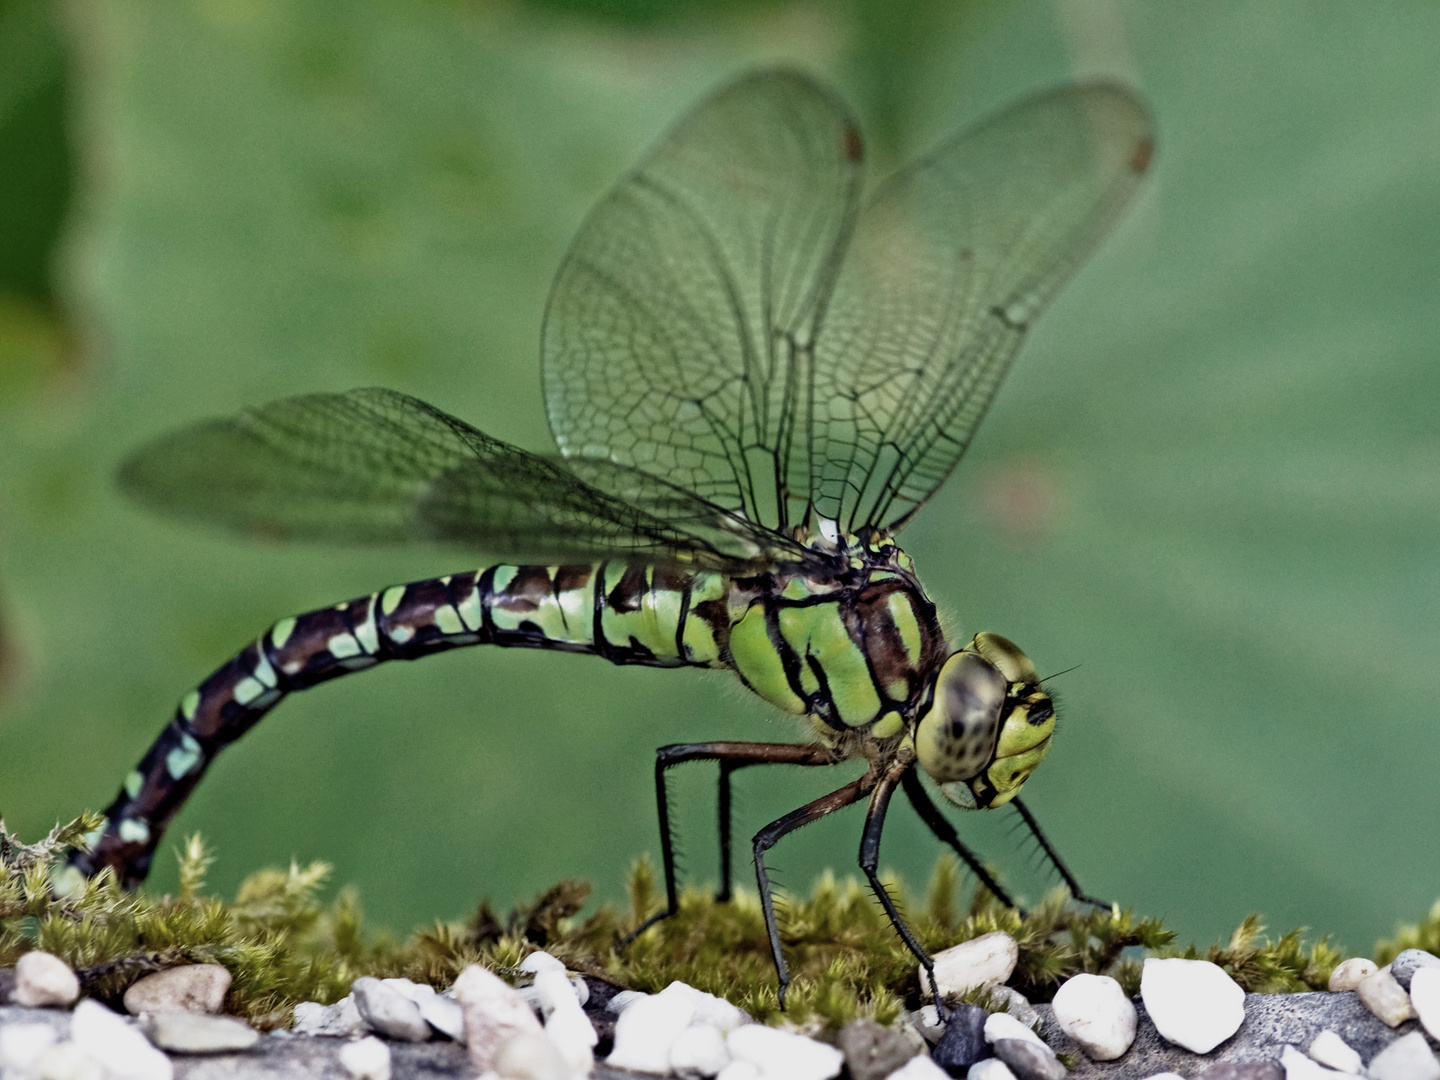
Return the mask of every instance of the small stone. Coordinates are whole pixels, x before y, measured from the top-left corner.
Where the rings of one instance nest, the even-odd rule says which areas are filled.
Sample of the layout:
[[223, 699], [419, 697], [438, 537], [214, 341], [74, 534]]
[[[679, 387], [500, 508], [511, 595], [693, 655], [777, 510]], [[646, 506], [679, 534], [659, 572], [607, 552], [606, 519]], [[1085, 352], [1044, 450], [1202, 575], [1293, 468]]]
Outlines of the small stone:
[[606, 1004], [606, 1010], [618, 1015], [624, 1012], [634, 1002], [653, 996], [642, 991], [625, 990], [614, 994]]
[[340, 1065], [354, 1080], [391, 1080], [391, 1053], [388, 1046], [381, 1040], [372, 1036], [342, 1045], [338, 1055]]
[[32, 1063], [28, 1076], [31, 1080], [105, 1080], [106, 1072], [104, 1065], [95, 1059], [71, 1040], [51, 1046]]
[[709, 1024], [725, 1034], [744, 1024], [751, 1023], [753, 1019], [740, 1008], [720, 997], [697, 989], [677, 980], [666, 987], [661, 993], [681, 993], [690, 997], [695, 1007], [694, 1023]]
[[230, 972], [220, 964], [195, 964], [170, 968], [137, 980], [124, 992], [123, 1003], [128, 1014], [172, 1012], [220, 1013], [232, 980]]
[[1151, 1020], [1162, 1037], [1195, 1053], [1206, 1054], [1235, 1034], [1244, 1020], [1244, 990], [1217, 965], [1201, 960], [1147, 958], [1144, 962], [1141, 983], [1141, 996]]
[[1144, 1078], [1144, 1080], [1184, 1080], [1181, 1074], [1171, 1071], [1167, 1071]]
[[1287, 1045], [1282, 1050], [1280, 1062], [1285, 1072], [1285, 1080], [1340, 1080], [1349, 1075], [1323, 1066], [1301, 1052], [1293, 1046]]
[[1321, 1032], [1311, 1043], [1306, 1052], [1311, 1059], [1321, 1064], [1344, 1073], [1359, 1074], [1365, 1070], [1360, 1055], [1335, 1032], [1327, 1029]]
[[571, 1080], [574, 1072], [548, 1037], [541, 1033], [518, 1033], [507, 1040], [499, 1049], [495, 1057], [494, 1071], [503, 1077], [513, 1080]]
[[940, 1021], [938, 1011], [934, 1004], [924, 1006], [912, 1015], [911, 1022], [914, 1029], [928, 1044], [933, 1045], [938, 1042], [943, 1033], [945, 1025]]
[[1135, 1039], [1138, 1019], [1136, 1009], [1117, 981], [1109, 976], [1088, 974], [1077, 974], [1065, 982], [1057, 991], [1052, 1002], [1055, 1018], [1064, 1032], [1077, 1042], [1090, 1058], [1097, 1061], [1111, 1061], [1124, 1054]]
[[840, 1031], [837, 1041], [852, 1080], [883, 1080], [921, 1052], [925, 1044], [912, 1029], [891, 1030], [868, 1017], [850, 1022]]
[[1001, 985], [992, 988], [989, 993], [988, 1011], [992, 1013], [1002, 1011], [1011, 1015], [1029, 1028], [1039, 1021], [1039, 1014], [1025, 996], [1012, 987]]
[[935, 1064], [954, 1076], [964, 1075], [964, 1070], [989, 1054], [986, 1039], [987, 1013], [977, 1005], [962, 1003], [951, 1009], [942, 1035], [930, 1053]]
[[542, 972], [536, 976], [536, 985], [542, 987], [542, 1002], [547, 1001], [553, 1005], [544, 1025], [545, 1033], [572, 1071], [583, 1076], [590, 1073], [594, 1064], [593, 1049], [598, 1041], [598, 1035], [592, 1023], [581, 1007], [563, 970]]
[[243, 1021], [233, 1017], [184, 1012], [166, 1012], [153, 1015], [145, 1030], [151, 1041], [162, 1049], [177, 1053], [197, 1054], [245, 1051], [259, 1041], [259, 1033]]
[[564, 973], [566, 969], [564, 963], [549, 953], [538, 950], [526, 956], [519, 965], [519, 970], [536, 976], [543, 971], [556, 971]]
[[459, 1004], [454, 998], [439, 994], [432, 994], [429, 998], [416, 1002], [422, 1016], [432, 1028], [457, 1042], [465, 1042], [463, 1012]]
[[1359, 998], [1368, 1010], [1392, 1028], [1407, 1020], [1415, 1018], [1415, 1014], [1409, 995], [1388, 970], [1382, 969], [1361, 981], [1356, 991]]
[[1067, 1073], [1067, 1069], [1048, 1046], [1021, 1039], [1001, 1039], [992, 1044], [996, 1056], [1006, 1064], [1019, 1080], [1063, 1080]]
[[51, 953], [35, 950], [21, 956], [15, 966], [15, 987], [10, 998], [15, 1004], [28, 1007], [67, 1007], [78, 998], [80, 991], [79, 979], [69, 965]]
[[1425, 1036], [1418, 1031], [1414, 1031], [1397, 1039], [1372, 1059], [1369, 1065], [1367, 1074], [1370, 1080], [1440, 1080], [1440, 1064], [1430, 1049]]
[[1004, 1062], [997, 1058], [988, 1058], [976, 1063], [970, 1069], [967, 1075], [967, 1080], [1017, 1080], [1014, 1073]]
[[708, 1024], [693, 1024], [681, 1032], [671, 1044], [669, 1054], [670, 1071], [689, 1080], [700, 1077], [713, 1077], [720, 1073], [730, 1061], [724, 1035], [716, 1028]]
[[760, 1080], [762, 1073], [756, 1065], [748, 1061], [732, 1061], [717, 1075], [716, 1080]]
[[0, 1065], [18, 1073], [25, 1073], [35, 1061], [57, 1041], [57, 1033], [48, 1023], [11, 1023], [0, 1026]]
[[1440, 968], [1440, 958], [1424, 950], [1412, 948], [1404, 950], [1390, 963], [1391, 974], [1402, 987], [1409, 991], [1413, 974], [1422, 967]]
[[733, 1059], [750, 1062], [758, 1067], [763, 1075], [785, 1080], [827, 1080], [838, 1075], [844, 1063], [843, 1055], [838, 1049], [798, 1034], [756, 1024], [749, 1024], [733, 1029], [726, 1038], [727, 1049]]
[[431, 1030], [420, 1011], [419, 1006], [407, 995], [385, 981], [369, 976], [354, 979], [351, 990], [357, 1009], [368, 1025], [380, 1034], [400, 1041], [423, 1042], [430, 1038]]
[[[889, 1074], [889, 1080], [949, 1080], [949, 1075], [926, 1055], [920, 1055], [910, 1059], [900, 1068]], [[967, 1076], [972, 1079], [977, 1077], [976, 1067], [972, 1067]]]
[[[942, 996], [962, 995], [973, 989], [990, 984], [997, 985], [1005, 983], [1013, 972], [1018, 960], [1018, 945], [1010, 935], [1001, 930], [978, 937], [937, 953], [933, 957], [935, 981]], [[922, 994], [927, 999], [932, 996], [929, 977], [922, 965], [918, 970]]]
[[293, 1011], [293, 1033], [299, 1035], [348, 1038], [369, 1033], [370, 1028], [358, 1011], [352, 995], [348, 995], [331, 1005], [326, 1006], [316, 1002], [303, 1002], [296, 1005]]
[[663, 992], [629, 1004], [617, 1019], [614, 1034], [614, 1047], [607, 1060], [611, 1066], [645, 1072], [666, 1073], [669, 1067], [669, 1050], [672, 1043], [693, 1021], [696, 1005], [691, 997], [677, 992]]
[[1410, 995], [1412, 1007], [1426, 1030], [1433, 1037], [1440, 1041], [1440, 967], [1424, 966], [1414, 971], [1410, 985]]
[[[1277, 1061], [1264, 1061], [1240, 1064], [1233, 1062], [1222, 1062], [1213, 1064], [1197, 1075], [1194, 1080], [1284, 1080], [1284, 1070]], [[1175, 1074], [1161, 1074], [1168, 1077]]]
[[1333, 992], [1341, 992], [1355, 990], [1362, 981], [1379, 970], [1374, 962], [1365, 958], [1351, 958], [1342, 962], [1333, 969], [1328, 981], [1328, 989]]
[[1003, 1038], [1013, 1038], [1028, 1039], [1044, 1046], [1044, 1040], [1029, 1026], [1007, 1013], [993, 1013], [986, 1017], [984, 1024], [984, 1038], [991, 1043]]
[[122, 1017], [99, 1003], [87, 998], [79, 1002], [71, 1017], [71, 1038], [83, 1051], [104, 1064], [111, 1080], [173, 1080], [173, 1067], [170, 1060]]
[[472, 1063], [481, 1074], [492, 1069], [496, 1056], [504, 1043], [517, 1034], [540, 1034], [542, 1029], [539, 1020], [516, 991], [493, 973], [477, 965], [469, 965], [456, 980], [451, 992], [462, 1008], [465, 1039]]

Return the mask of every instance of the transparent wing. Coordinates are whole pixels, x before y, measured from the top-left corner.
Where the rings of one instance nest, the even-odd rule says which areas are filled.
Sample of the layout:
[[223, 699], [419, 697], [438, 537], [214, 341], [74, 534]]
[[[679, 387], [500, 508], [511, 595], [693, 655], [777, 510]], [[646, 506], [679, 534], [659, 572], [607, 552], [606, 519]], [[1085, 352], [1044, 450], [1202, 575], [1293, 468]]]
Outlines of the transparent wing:
[[811, 486], [812, 345], [854, 218], [861, 151], [857, 129], [837, 99], [800, 74], [781, 70], [753, 74], [723, 88], [679, 122], [639, 167], [602, 200], [585, 222], [557, 275], [547, 312], [543, 356], [547, 409], [557, 443], [565, 457], [611, 460], [656, 474], [754, 522], [781, 530], [803, 518]]
[[817, 345], [812, 463], [816, 511], [852, 529], [864, 523], [899, 528], [944, 480], [967, 446], [1032, 319], [1111, 226], [1135, 192], [1152, 156], [1153, 134], [1147, 110], [1130, 92], [1113, 84], [1097, 83], [1064, 87], [1022, 101], [952, 138], [887, 181], [861, 213]]
[[655, 477], [604, 462], [585, 462], [586, 480], [560, 461], [539, 457], [499, 441], [417, 399], [383, 388], [289, 398], [167, 435], [141, 448], [121, 465], [121, 488], [154, 509], [253, 535], [365, 543], [421, 540], [460, 544], [501, 555], [540, 560], [620, 556], [733, 570], [799, 556], [799, 548]]

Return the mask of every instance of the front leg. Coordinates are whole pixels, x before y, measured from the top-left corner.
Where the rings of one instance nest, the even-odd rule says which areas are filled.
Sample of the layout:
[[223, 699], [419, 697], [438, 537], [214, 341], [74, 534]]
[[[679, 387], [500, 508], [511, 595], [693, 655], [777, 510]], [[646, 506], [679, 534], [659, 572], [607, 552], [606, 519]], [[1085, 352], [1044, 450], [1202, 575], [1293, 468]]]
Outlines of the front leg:
[[1090, 896], [1081, 889], [1078, 882], [1039, 827], [1038, 822], [1017, 796], [1012, 802], [1053, 866], [1064, 880], [1074, 899], [1107, 910], [1111, 909], [1114, 905]]
[[935, 804], [926, 791], [917, 771], [912, 769], [904, 774], [901, 783], [904, 791], [917, 814], [935, 836], [959, 855], [981, 883], [1007, 907], [1020, 910], [1009, 895], [983, 865], [975, 854], [960, 839], [956, 830]]

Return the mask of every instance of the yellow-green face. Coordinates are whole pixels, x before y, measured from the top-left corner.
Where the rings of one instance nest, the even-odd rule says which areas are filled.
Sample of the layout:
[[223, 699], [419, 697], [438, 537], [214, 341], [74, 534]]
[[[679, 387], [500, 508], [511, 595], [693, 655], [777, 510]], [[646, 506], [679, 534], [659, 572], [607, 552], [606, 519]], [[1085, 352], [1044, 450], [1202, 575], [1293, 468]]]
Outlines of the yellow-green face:
[[1013, 799], [1047, 752], [1055, 721], [1052, 699], [1041, 689], [1033, 663], [1016, 645], [999, 635], [980, 633], [963, 649], [949, 655], [937, 678], [930, 708], [919, 717], [914, 742], [920, 766], [938, 782], [946, 799], [966, 809], [1001, 806]]

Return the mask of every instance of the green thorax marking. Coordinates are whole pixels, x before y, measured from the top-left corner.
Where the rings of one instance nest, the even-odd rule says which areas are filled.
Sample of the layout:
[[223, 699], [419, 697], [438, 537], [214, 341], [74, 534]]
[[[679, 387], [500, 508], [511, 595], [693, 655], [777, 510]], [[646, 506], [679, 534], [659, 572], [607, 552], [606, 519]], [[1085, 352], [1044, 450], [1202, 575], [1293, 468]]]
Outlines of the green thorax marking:
[[736, 579], [731, 586], [732, 625], [729, 635], [730, 664], [753, 691], [786, 712], [812, 715], [830, 729], [842, 732], [874, 725], [870, 733], [880, 738], [899, 734], [913, 716], [946, 649], [933, 606], [915, 576], [909, 559], [887, 538], [865, 542], [850, 536], [838, 545], [826, 545], [828, 560], [815, 560], [822, 569], [787, 563], [758, 578]]

